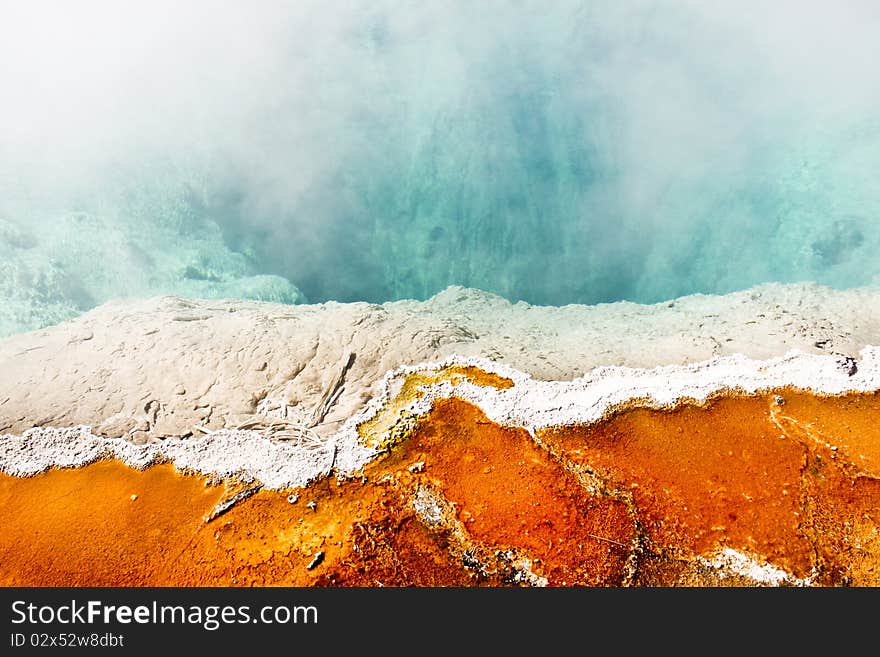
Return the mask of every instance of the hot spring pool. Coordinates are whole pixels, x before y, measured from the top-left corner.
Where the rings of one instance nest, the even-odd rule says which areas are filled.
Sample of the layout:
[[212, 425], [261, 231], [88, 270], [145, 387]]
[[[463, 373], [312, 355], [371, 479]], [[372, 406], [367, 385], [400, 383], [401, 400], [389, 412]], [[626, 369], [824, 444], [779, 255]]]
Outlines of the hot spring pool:
[[723, 294], [765, 282], [811, 281], [842, 288], [874, 284], [880, 272], [880, 93], [873, 66], [880, 58], [880, 12], [872, 2], [851, 2], [823, 9], [792, 2], [762, 3], [642, 2], [408, 2], [388, 0], [340, 5], [302, 1], [283, 11], [236, 2], [220, 11], [206, 3], [152, 2], [140, 8], [96, 1], [46, 7], [39, 2], [4, 8], [0, 28], [0, 84], [5, 91], [0, 120], [0, 336], [58, 323], [113, 298], [168, 294], [205, 298], [247, 298], [287, 303], [424, 299], [456, 284], [542, 305], [628, 301], [651, 303], [697, 292]]

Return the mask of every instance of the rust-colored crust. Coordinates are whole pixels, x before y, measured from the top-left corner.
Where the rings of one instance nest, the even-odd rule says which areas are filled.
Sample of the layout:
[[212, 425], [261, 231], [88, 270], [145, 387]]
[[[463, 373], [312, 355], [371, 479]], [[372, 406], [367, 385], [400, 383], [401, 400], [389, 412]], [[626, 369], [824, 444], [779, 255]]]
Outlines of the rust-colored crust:
[[215, 507], [243, 487], [235, 481], [215, 485], [201, 477], [180, 474], [167, 464], [140, 471], [110, 460], [21, 479], [0, 474], [0, 585], [105, 585], [488, 586], [509, 585], [754, 585], [755, 579], [711, 566], [712, 557], [725, 547], [819, 585], [880, 585], [880, 400], [874, 393], [827, 397], [785, 390], [766, 395], [717, 397], [703, 405], [683, 405], [674, 410], [629, 409], [594, 425], [546, 429], [533, 436], [523, 429], [498, 427], [474, 406], [454, 398], [440, 401], [358, 479], [318, 481], [307, 489], [257, 492], [207, 523]]

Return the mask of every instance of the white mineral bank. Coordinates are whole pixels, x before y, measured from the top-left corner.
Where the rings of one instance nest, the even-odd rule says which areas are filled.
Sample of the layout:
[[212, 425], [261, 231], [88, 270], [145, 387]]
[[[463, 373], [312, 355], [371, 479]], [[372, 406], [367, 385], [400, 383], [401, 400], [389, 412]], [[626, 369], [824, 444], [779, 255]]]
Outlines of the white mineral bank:
[[[880, 291], [874, 288], [836, 291], [814, 285], [770, 285], [724, 296], [695, 295], [656, 305], [620, 303], [591, 306], [538, 307], [463, 288], [450, 288], [427, 301], [286, 306], [246, 301], [195, 301], [168, 297], [106, 304], [70, 322], [0, 341], [0, 432], [0, 471], [24, 475], [112, 456], [138, 467], [165, 460], [184, 470], [258, 481], [270, 488], [301, 486], [332, 471], [352, 474], [375, 454], [358, 440], [356, 425], [377, 411], [406, 371], [456, 362], [474, 365], [509, 376], [517, 385], [506, 390], [448, 383], [434, 386], [413, 410], [423, 412], [434, 398], [455, 394], [479, 405], [494, 421], [530, 428], [597, 420], [612, 407], [638, 396], [666, 406], [683, 397], [701, 399], [723, 388], [752, 392], [790, 385], [825, 393], [880, 389], [880, 323]], [[291, 430], [302, 438], [285, 442], [271, 439]]]

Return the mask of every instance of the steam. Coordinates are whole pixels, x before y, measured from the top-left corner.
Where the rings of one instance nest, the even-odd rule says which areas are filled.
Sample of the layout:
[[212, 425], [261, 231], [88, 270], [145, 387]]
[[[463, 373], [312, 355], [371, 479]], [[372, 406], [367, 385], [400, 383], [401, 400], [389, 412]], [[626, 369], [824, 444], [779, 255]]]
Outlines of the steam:
[[832, 3], [657, 1], [355, 2], [136, 2], [39, 0], [4, 4], [0, 12], [0, 218], [1, 294], [16, 311], [5, 332], [56, 321], [112, 297], [172, 292], [207, 296], [238, 295], [287, 301], [368, 300], [429, 296], [449, 284], [465, 284], [536, 303], [656, 301], [691, 292], [725, 292], [765, 281], [813, 280], [841, 287], [872, 283], [880, 273], [880, 178], [880, 90], [874, 69], [880, 58], [880, 9], [870, 0]]

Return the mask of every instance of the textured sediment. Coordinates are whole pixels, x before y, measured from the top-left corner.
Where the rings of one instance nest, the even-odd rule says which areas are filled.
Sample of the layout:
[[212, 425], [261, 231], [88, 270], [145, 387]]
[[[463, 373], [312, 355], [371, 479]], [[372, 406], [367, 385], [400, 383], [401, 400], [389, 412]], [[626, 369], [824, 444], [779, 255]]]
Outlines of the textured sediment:
[[[0, 342], [0, 427], [0, 500], [11, 531], [0, 551], [13, 567], [7, 583], [74, 583], [93, 550], [74, 528], [35, 529], [119, 517], [152, 533], [159, 510], [137, 520], [138, 502], [154, 494], [165, 500], [187, 490], [180, 523], [191, 540], [180, 545], [193, 567], [157, 571], [158, 555], [124, 567], [126, 581], [96, 575], [95, 583], [182, 584], [512, 584], [535, 585], [880, 584], [878, 525], [880, 458], [876, 395], [880, 378], [880, 295], [868, 289], [837, 292], [818, 287], [772, 285], [725, 297], [691, 297], [660, 305], [538, 308], [454, 288], [427, 302], [286, 307], [244, 302], [194, 302], [168, 298], [102, 307], [73, 322]], [[130, 483], [132, 499], [90, 502], [82, 472]], [[37, 537], [75, 550], [67, 561], [19, 552]], [[65, 511], [30, 513], [35, 497], [64, 497]], [[192, 496], [193, 475], [205, 476], [209, 493]], [[130, 540], [111, 528], [99, 535], [115, 542]], [[143, 478], [155, 478], [155, 494], [142, 486]]]
[[400, 367], [444, 360], [451, 356], [476, 357], [502, 364], [540, 380], [570, 381], [604, 365], [644, 368], [700, 362], [717, 356], [740, 355], [759, 360], [780, 356], [791, 350], [857, 357], [862, 347], [880, 344], [880, 294], [874, 289], [836, 291], [813, 285], [773, 285], [724, 296], [692, 296], [653, 306], [621, 303], [592, 306], [537, 307], [462, 288], [450, 288], [426, 302], [404, 301], [380, 305], [330, 303], [306, 306], [287, 306], [245, 301], [197, 301], [166, 297], [139, 302], [112, 302], [64, 324], [0, 341], [0, 432], [20, 433], [35, 426], [91, 426], [97, 436], [128, 436], [136, 442], [157, 438], [196, 436], [211, 430], [247, 428], [276, 432], [285, 425], [306, 426], [323, 438], [331, 435], [379, 394], [384, 374]]

